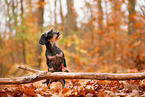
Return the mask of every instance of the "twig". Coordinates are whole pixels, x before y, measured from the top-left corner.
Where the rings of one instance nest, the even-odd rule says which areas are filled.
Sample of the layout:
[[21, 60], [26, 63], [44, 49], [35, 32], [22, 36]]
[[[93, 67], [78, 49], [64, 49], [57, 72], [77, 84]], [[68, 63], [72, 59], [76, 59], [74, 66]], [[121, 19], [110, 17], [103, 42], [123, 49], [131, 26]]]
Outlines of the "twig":
[[18, 68], [21, 69], [25, 70], [36, 73], [38, 72], [42, 72], [42, 71], [34, 69], [31, 69], [31, 68], [19, 65], [18, 64]]

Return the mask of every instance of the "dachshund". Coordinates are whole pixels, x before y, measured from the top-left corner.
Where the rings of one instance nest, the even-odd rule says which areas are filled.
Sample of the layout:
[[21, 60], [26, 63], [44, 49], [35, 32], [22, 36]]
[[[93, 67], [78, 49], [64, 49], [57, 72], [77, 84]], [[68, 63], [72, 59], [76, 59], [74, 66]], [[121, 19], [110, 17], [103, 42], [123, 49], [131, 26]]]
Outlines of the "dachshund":
[[[70, 72], [67, 69], [65, 57], [63, 51], [55, 45], [55, 42], [59, 39], [60, 35], [60, 33], [58, 31], [54, 32], [52, 27], [49, 31], [47, 31], [42, 34], [40, 39], [39, 42], [41, 45], [45, 45], [46, 46], [46, 50], [45, 55], [46, 59], [47, 63], [46, 61], [48, 68], [48, 72], [62, 72], [62, 70], [65, 72]], [[63, 88], [65, 85], [65, 80], [63, 79], [47, 79], [46, 82], [43, 83], [47, 83], [47, 86], [49, 83], [49, 87], [47, 88], [50, 88], [50, 84], [57, 81], [61, 82]]]

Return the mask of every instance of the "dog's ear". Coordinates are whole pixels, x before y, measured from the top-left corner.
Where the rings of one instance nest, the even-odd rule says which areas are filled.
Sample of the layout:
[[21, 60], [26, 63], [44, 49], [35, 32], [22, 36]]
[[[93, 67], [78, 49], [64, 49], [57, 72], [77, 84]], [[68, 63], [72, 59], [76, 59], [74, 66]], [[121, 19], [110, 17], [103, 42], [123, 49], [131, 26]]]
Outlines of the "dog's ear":
[[53, 28], [54, 30], [53, 26], [52, 28], [49, 28], [51, 29], [43, 33], [39, 41], [40, 44], [43, 45], [47, 43], [48, 42], [48, 38], [52, 38], [48, 36], [48, 33], [53, 32]]
[[55, 28], [51, 27], [49, 31], [49, 32], [53, 32], [53, 29]]
[[48, 42], [47, 37], [47, 33], [46, 32], [42, 34], [40, 39], [39, 42], [42, 46], [43, 45], [47, 43]]

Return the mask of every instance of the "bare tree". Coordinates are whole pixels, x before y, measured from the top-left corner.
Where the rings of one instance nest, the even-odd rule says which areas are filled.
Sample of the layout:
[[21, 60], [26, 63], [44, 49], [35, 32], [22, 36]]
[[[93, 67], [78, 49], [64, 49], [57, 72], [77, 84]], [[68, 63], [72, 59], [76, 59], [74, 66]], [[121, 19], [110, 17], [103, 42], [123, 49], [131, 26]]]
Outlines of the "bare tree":
[[[23, 52], [22, 50], [23, 54], [23, 63], [26, 64], [26, 45], [25, 47], [26, 43], [25, 45], [25, 39], [23, 39], [22, 41], [23, 49], [22, 47]], [[20, 15], [22, 22], [21, 20], [21, 25], [24, 26], [24, 13], [23, 0], [21, 0], [21, 17]], [[22, 33], [24, 34], [25, 33], [24, 28], [23, 26], [22, 28]]]
[[57, 19], [56, 8], [57, 0], [55, 0], [54, 5], [54, 24], [57, 25]]
[[136, 0], [128, 0], [128, 9], [129, 13], [128, 22], [128, 34], [131, 35], [134, 31], [135, 33], [134, 23], [135, 25], [135, 18], [134, 20], [135, 12], [135, 8]]
[[68, 10], [66, 18], [66, 30], [65, 34], [66, 32], [65, 36], [67, 36], [72, 33], [69, 32], [72, 32], [76, 30], [76, 20], [74, 16], [74, 11], [73, 10], [74, 4], [73, 0], [67, 0], [67, 10]]
[[99, 21], [98, 22], [99, 26], [99, 30], [102, 31], [103, 29], [103, 12], [102, 5], [101, 4], [102, 0], [98, 0], [98, 4], [97, 2], [98, 6], [99, 15], [98, 13], [99, 17]]
[[[42, 32], [43, 30], [43, 20], [44, 8], [45, 7], [41, 6], [37, 9], [37, 16], [38, 22], [37, 20], [38, 28], [38, 33]], [[36, 64], [39, 69], [40, 69], [41, 65], [41, 59], [42, 61], [41, 56], [42, 50], [42, 46], [39, 46], [41, 45], [37, 42], [35, 51], [36, 53], [36, 54], [35, 58], [37, 63]], [[42, 4], [44, 1], [45, 0], [39, 0], [38, 4]]]
[[62, 23], [63, 26], [64, 24], [64, 18], [62, 9], [62, 5], [61, 0], [59, 0], [60, 6], [60, 15]]

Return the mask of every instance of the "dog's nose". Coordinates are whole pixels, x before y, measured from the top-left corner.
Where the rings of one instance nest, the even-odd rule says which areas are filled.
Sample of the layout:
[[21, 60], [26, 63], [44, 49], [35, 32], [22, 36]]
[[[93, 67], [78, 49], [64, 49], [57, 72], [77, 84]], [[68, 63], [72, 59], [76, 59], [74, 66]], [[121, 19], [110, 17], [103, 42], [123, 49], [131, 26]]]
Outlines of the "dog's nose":
[[57, 32], [53, 32], [53, 34], [59, 34], [58, 30]]
[[57, 34], [59, 37], [60, 34], [57, 30]]
[[58, 32], [57, 30], [57, 34], [61, 34]]

